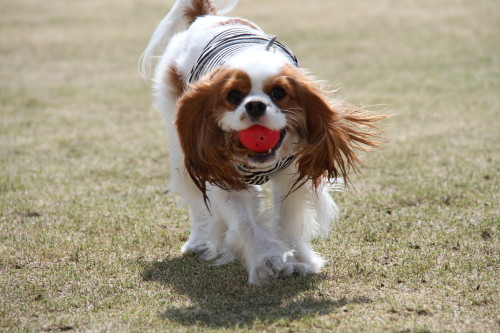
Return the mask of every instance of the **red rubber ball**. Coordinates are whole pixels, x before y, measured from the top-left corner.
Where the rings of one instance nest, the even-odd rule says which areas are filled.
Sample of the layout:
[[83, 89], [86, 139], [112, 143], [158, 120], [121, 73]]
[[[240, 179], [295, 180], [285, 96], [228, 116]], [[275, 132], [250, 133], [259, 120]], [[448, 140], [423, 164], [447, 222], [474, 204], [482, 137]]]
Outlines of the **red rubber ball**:
[[239, 132], [239, 139], [242, 145], [247, 148], [254, 151], [259, 152], [265, 152], [271, 149], [276, 146], [280, 138], [280, 130], [273, 130], [260, 125], [255, 125]]

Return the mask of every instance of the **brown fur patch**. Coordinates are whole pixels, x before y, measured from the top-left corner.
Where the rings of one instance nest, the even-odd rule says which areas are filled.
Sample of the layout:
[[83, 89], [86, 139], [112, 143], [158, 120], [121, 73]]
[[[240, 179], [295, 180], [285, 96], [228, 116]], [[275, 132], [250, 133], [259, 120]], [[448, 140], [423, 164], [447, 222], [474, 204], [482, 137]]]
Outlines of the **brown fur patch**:
[[259, 28], [253, 24], [251, 22], [244, 19], [236, 18], [232, 18], [234, 19], [229, 19], [225, 21], [219, 23], [220, 26], [231, 25], [245, 25], [257, 30], [259, 30]]
[[383, 115], [375, 115], [340, 101], [332, 101], [328, 99], [328, 93], [322, 89], [302, 71], [291, 66], [286, 66], [282, 73], [268, 80], [264, 87], [264, 91], [269, 94], [274, 87], [278, 86], [284, 89], [286, 93], [285, 97], [276, 103], [287, 116], [288, 130], [295, 134], [299, 139], [299, 148], [296, 154], [298, 171], [292, 190], [311, 180], [314, 187], [318, 188], [324, 180], [332, 180], [341, 177], [347, 182], [348, 174], [350, 169], [358, 170], [362, 163], [356, 155], [355, 150], [365, 151], [371, 148], [376, 148], [382, 143], [378, 140], [382, 133], [373, 123], [387, 117]]
[[188, 172], [195, 184], [202, 192], [207, 203], [208, 199], [206, 193], [208, 183], [229, 191], [246, 189], [246, 185], [234, 165], [237, 156], [246, 156], [250, 151], [240, 147], [237, 132], [230, 132], [224, 131], [219, 127], [218, 122], [224, 113], [234, 111], [235, 106], [225, 99], [231, 90], [237, 90], [244, 96], [251, 91], [251, 81], [247, 74], [241, 71], [228, 69], [219, 69], [214, 72], [208, 80], [203, 80], [193, 85], [187, 90], [179, 101], [175, 121], [180, 141], [185, 157], [185, 165]]
[[191, 0], [192, 7], [186, 8], [184, 16], [190, 26], [197, 18], [201, 16], [212, 15], [217, 15], [217, 11], [214, 5], [211, 0]]
[[180, 98], [183, 94], [186, 88], [186, 86], [183, 79], [181, 74], [178, 68], [174, 66], [170, 66], [167, 71], [167, 82], [171, 90], [172, 97], [176, 99]]

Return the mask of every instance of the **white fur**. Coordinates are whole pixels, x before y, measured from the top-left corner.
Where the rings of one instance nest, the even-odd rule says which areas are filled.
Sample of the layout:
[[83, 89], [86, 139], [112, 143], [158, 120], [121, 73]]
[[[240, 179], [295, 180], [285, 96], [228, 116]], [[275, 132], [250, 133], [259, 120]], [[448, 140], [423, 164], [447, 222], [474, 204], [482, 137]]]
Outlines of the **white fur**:
[[237, 109], [233, 111], [225, 113], [220, 123], [221, 129], [228, 130], [241, 131], [253, 125], [250, 119], [246, 117], [245, 104], [250, 101], [260, 101], [267, 105], [266, 115], [260, 120], [260, 124], [270, 129], [279, 130], [286, 126], [286, 118], [274, 104], [267, 94], [263, 93], [263, 87], [265, 82], [268, 78], [278, 74], [281, 68], [285, 65], [289, 63], [289, 60], [281, 54], [271, 53], [261, 46], [257, 46], [238, 54], [226, 64], [229, 67], [241, 70], [248, 74], [252, 83], [252, 89]]
[[[165, 76], [170, 66], [177, 66], [186, 82], [193, 65], [205, 46], [214, 36], [229, 26], [215, 24], [228, 19], [220, 16], [207, 16], [199, 18], [186, 30], [176, 33], [184, 24], [182, 14], [186, 6], [190, 6], [190, 0], [178, 0], [156, 30], [141, 58], [140, 69], [145, 79], [153, 79], [155, 95], [155, 106], [161, 113], [168, 127], [170, 150], [170, 188], [182, 198], [182, 203], [190, 206], [191, 234], [189, 239], [182, 247], [182, 253], [201, 253], [205, 259], [215, 259], [222, 263], [238, 258], [245, 266], [249, 274], [249, 284], [259, 284], [273, 277], [295, 274], [303, 275], [318, 272], [326, 261], [311, 249], [310, 242], [315, 236], [328, 234], [330, 221], [337, 219], [337, 208], [325, 185], [319, 192], [311, 191], [311, 184], [307, 183], [288, 196], [296, 166], [294, 164], [272, 177], [271, 182], [273, 193], [273, 211], [265, 211], [260, 186], [249, 186], [249, 190], [228, 192], [209, 184], [207, 193], [210, 203], [210, 212], [206, 207], [201, 193], [190, 178], [184, 166], [184, 157], [173, 122], [176, 110], [176, 100], [171, 97], [174, 88], [169, 86]], [[277, 53], [264, 52], [262, 48], [256, 47], [232, 59], [227, 65], [245, 71], [252, 80], [252, 91], [245, 99], [262, 101], [269, 106], [265, 116], [261, 121], [267, 127], [281, 130], [286, 124], [285, 117], [262, 90], [263, 83], [268, 77], [277, 74], [282, 65], [290, 61], [285, 56]], [[224, 116], [219, 124], [224, 130], [240, 130], [250, 126], [250, 121], [243, 116], [245, 111], [241, 108]], [[276, 155], [276, 159], [289, 154], [293, 148], [294, 138], [287, 134], [285, 141]], [[233, 8], [237, 1], [231, 0], [228, 7]], [[154, 78], [149, 72], [154, 66], [155, 70]]]

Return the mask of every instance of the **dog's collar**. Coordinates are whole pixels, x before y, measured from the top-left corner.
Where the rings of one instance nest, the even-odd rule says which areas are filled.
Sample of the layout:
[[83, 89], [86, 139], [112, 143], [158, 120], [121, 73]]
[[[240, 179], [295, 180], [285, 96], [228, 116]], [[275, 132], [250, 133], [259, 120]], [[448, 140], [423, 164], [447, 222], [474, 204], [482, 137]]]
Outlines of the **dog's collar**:
[[292, 164], [295, 159], [295, 155], [286, 156], [280, 160], [274, 165], [270, 167], [262, 168], [251, 167], [244, 164], [238, 164], [237, 169], [244, 178], [247, 184], [256, 185], [262, 185], [268, 182], [273, 175], [280, 171], [285, 169]]
[[297, 59], [290, 49], [276, 40], [275, 36], [271, 37], [266, 35], [257, 33], [257, 30], [244, 28], [232, 28], [223, 31], [217, 35], [206, 45], [191, 71], [189, 78], [189, 83], [197, 82], [201, 77], [216, 68], [221, 66], [230, 58], [239, 52], [247, 48], [257, 45], [266, 45], [265, 48], [268, 51], [280, 52], [288, 56], [295, 66], [300, 67]]

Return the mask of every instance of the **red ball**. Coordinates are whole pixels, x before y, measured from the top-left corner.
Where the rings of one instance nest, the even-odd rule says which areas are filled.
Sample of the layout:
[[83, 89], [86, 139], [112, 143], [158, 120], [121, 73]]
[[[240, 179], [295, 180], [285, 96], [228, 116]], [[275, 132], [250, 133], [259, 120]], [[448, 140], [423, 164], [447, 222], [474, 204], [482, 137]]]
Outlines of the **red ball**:
[[242, 145], [247, 148], [254, 151], [259, 152], [265, 152], [271, 149], [276, 146], [280, 138], [280, 130], [273, 130], [260, 125], [255, 125], [239, 132], [239, 139]]

